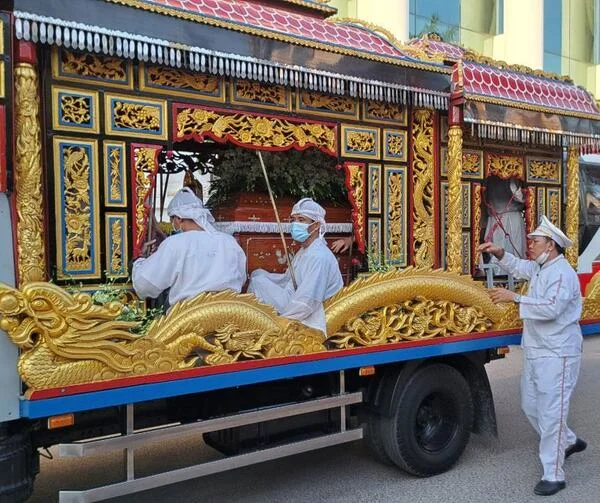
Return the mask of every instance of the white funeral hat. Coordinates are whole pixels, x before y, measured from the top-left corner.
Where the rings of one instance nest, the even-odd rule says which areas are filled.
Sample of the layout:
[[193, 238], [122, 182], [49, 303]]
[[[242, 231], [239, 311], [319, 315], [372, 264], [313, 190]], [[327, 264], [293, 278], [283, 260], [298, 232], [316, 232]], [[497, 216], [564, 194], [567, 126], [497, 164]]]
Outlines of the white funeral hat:
[[538, 226], [532, 233], [528, 234], [528, 238], [539, 236], [547, 237], [551, 239], [557, 243], [560, 247], [565, 248], [573, 245], [573, 242], [556, 226], [545, 216], [542, 216], [540, 222]]

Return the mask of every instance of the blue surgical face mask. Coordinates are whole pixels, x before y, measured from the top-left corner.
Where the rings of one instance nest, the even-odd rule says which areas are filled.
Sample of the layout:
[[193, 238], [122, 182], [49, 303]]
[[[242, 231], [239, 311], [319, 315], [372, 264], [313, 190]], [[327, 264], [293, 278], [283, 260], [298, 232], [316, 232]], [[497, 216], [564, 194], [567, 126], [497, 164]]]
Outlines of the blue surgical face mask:
[[305, 242], [309, 238], [310, 234], [308, 228], [310, 224], [299, 222], [292, 222], [291, 227], [291, 235], [294, 240], [301, 243]]

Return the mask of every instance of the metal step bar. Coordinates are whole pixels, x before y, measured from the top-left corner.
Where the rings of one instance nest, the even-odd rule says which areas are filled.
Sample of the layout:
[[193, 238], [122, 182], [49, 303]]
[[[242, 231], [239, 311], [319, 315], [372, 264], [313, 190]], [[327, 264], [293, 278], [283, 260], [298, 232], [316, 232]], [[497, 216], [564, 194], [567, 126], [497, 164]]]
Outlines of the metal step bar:
[[[60, 457], [83, 457], [113, 450], [123, 450], [125, 457], [126, 481], [120, 482], [82, 491], [59, 491], [59, 503], [84, 503], [104, 500], [233, 469], [334, 445], [357, 440], [363, 437], [362, 428], [346, 430], [346, 406], [362, 402], [362, 393], [345, 393], [344, 371], [340, 371], [340, 394], [334, 396], [227, 416], [193, 423], [147, 430], [135, 431], [133, 421], [133, 405], [126, 405], [126, 434], [120, 436], [67, 444], [60, 444], [58, 448]], [[135, 448], [152, 442], [163, 441], [186, 434], [196, 433], [204, 433], [300, 415], [335, 408], [340, 408], [340, 431], [330, 434], [261, 450], [160, 473], [136, 479], [134, 467]]]

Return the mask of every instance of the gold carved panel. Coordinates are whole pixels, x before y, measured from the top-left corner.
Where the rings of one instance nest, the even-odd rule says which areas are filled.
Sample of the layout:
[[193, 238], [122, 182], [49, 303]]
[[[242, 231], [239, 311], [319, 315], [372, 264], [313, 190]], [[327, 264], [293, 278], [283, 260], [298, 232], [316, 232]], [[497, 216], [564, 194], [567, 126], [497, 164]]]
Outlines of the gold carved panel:
[[226, 101], [224, 80], [218, 76], [157, 65], [140, 63], [139, 72], [140, 90], [158, 94], [178, 96], [194, 99], [198, 99], [221, 102]]
[[151, 195], [154, 186], [156, 181], [156, 174], [159, 168], [157, 156], [162, 147], [153, 145], [132, 145], [132, 151], [133, 163], [132, 188], [134, 208], [133, 235], [134, 235], [133, 252], [133, 258], [137, 258], [141, 250], [145, 237], [147, 229], [147, 221], [149, 217], [149, 208], [148, 199]]
[[297, 94], [296, 107], [296, 111], [302, 113], [312, 113], [318, 115], [330, 117], [358, 119], [358, 103], [356, 99], [349, 96], [330, 95], [314, 91], [304, 91], [300, 90]]
[[362, 102], [363, 104], [363, 118], [365, 121], [382, 123], [392, 125], [395, 127], [407, 125], [407, 112], [406, 107], [398, 104], [389, 103], [369, 100], [366, 100]]
[[126, 149], [125, 142], [109, 141], [104, 141], [104, 205], [114, 207], [127, 207], [127, 188]]
[[99, 189], [97, 144], [95, 140], [74, 139], [63, 137], [53, 137], [54, 157], [55, 203], [56, 222], [57, 279], [85, 279], [101, 277], [99, 218]]
[[381, 213], [382, 199], [382, 169], [380, 164], [368, 164], [368, 213]]
[[385, 166], [385, 197], [383, 206], [385, 210], [384, 217], [384, 237], [385, 255], [386, 263], [401, 266], [406, 266], [408, 261], [407, 256], [408, 227], [407, 226], [407, 210], [408, 206], [407, 195], [408, 179], [407, 168], [403, 166]]
[[52, 86], [52, 107], [53, 129], [65, 131], [76, 131], [95, 134], [99, 133], [99, 118], [98, 93], [95, 91], [88, 91], [76, 89]]
[[121, 58], [95, 54], [86, 52], [80, 53], [62, 48], [54, 47], [52, 53], [52, 73], [54, 78], [59, 80], [84, 83], [92, 85], [100, 83], [105, 86], [127, 89], [133, 89], [133, 67], [131, 61]]
[[527, 180], [529, 183], [550, 184], [561, 184], [561, 163], [560, 159], [543, 158], [539, 157], [526, 157], [527, 167]]
[[176, 120], [176, 140], [193, 138], [200, 139], [208, 137], [220, 142], [229, 141], [241, 146], [260, 147], [271, 147], [281, 150], [292, 148], [302, 149], [313, 146], [318, 148], [327, 153], [337, 156], [336, 133], [336, 127], [325, 123], [307, 122], [294, 122], [281, 118], [272, 118], [259, 115], [233, 112], [229, 111], [206, 109], [199, 107], [186, 107], [177, 109]]
[[524, 180], [524, 165], [523, 158], [520, 156], [490, 153], [487, 156], [486, 175], [488, 176], [495, 175], [502, 179], [508, 179], [514, 177]]
[[107, 135], [125, 136], [129, 138], [152, 138], [158, 140], [166, 140], [168, 132], [167, 127], [167, 104], [165, 100], [154, 100], [149, 98], [139, 99], [127, 96], [114, 95], [105, 93], [105, 126]]
[[[476, 150], [462, 149], [462, 173], [461, 178], [466, 179], [483, 179], [484, 170], [483, 155], [483, 151]], [[448, 174], [448, 149], [444, 146], [441, 150], [441, 175], [446, 178]]]
[[379, 128], [373, 128], [361, 126], [357, 126], [342, 124], [342, 155], [348, 157], [363, 158], [376, 160], [380, 158], [380, 132]]
[[553, 224], [560, 228], [562, 221], [561, 214], [562, 210], [561, 201], [561, 188], [546, 188], [547, 202], [546, 201], [547, 208], [547, 215], [546, 215]]
[[364, 254], [365, 248], [365, 220], [366, 216], [365, 207], [365, 165], [361, 163], [344, 163], [346, 178], [346, 185], [348, 189], [349, 195], [353, 210], [352, 215], [355, 232], [355, 236], [359, 252]]
[[408, 148], [407, 131], [401, 130], [397, 130], [383, 129], [383, 135], [384, 139], [383, 156], [383, 160], [402, 162], [407, 162], [408, 158]]
[[105, 269], [107, 277], [114, 279], [128, 277], [128, 229], [127, 214], [106, 212], [105, 217], [105, 245], [106, 249], [105, 258]]
[[280, 85], [259, 83], [246, 80], [235, 80], [231, 82], [231, 101], [235, 104], [256, 106], [261, 108], [291, 111], [291, 90], [284, 86]]

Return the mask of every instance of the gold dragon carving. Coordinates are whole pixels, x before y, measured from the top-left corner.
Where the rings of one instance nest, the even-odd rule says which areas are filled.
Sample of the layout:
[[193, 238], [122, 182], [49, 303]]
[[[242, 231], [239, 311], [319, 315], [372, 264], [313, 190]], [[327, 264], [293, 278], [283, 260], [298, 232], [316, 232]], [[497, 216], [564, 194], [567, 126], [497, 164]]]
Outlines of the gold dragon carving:
[[225, 139], [229, 137], [243, 144], [267, 147], [290, 147], [295, 144], [302, 148], [309, 146], [315, 146], [333, 153], [336, 149], [336, 133], [335, 128], [323, 124], [311, 123], [293, 123], [286, 120], [241, 114], [234, 114], [230, 115], [200, 108], [184, 108], [177, 111], [177, 138], [183, 138], [189, 135], [203, 135], [208, 133], [219, 139]]
[[447, 269], [452, 272], [460, 272], [462, 268], [462, 235], [461, 228], [463, 217], [461, 173], [462, 175], [462, 130], [461, 126], [454, 125], [449, 128], [448, 157], [448, 191], [447, 232], [445, 238], [447, 243], [446, 256]]
[[62, 117], [65, 121], [76, 124], [88, 124], [91, 118], [90, 113], [90, 107], [89, 98], [73, 96], [67, 96], [62, 96], [60, 105], [62, 113]]
[[218, 90], [219, 84], [219, 78], [208, 74], [195, 73], [159, 66], [147, 66], [147, 76], [150, 83], [155, 85], [177, 89], [188, 89], [211, 94]]
[[480, 166], [481, 158], [479, 154], [470, 152], [463, 152], [462, 157], [462, 173], [470, 175], [480, 173]]
[[579, 153], [578, 148], [574, 146], [568, 147], [567, 164], [567, 201], [565, 219], [566, 217], [566, 234], [574, 244], [566, 249], [566, 257], [570, 264], [576, 269], [579, 255], [579, 215], [580, 211], [579, 204]]
[[359, 164], [347, 164], [346, 167], [348, 175], [349, 188], [352, 194], [354, 210], [356, 230], [359, 237], [358, 243], [364, 243], [364, 228], [365, 224], [364, 219], [364, 202], [365, 198], [364, 175], [364, 167]]
[[110, 149], [109, 159], [110, 169], [110, 192], [112, 201], [118, 201], [122, 200], [122, 189], [123, 191], [121, 176], [121, 149], [117, 148]]
[[405, 117], [405, 109], [399, 105], [375, 101], [368, 101], [366, 105], [366, 114], [367, 118], [372, 118], [389, 121], [398, 121], [403, 124]]
[[115, 100], [113, 106], [113, 120], [115, 126], [126, 129], [154, 131], [160, 131], [161, 127], [161, 112], [160, 107]]
[[101, 56], [90, 53], [84, 53], [78, 54], [64, 49], [61, 53], [61, 62], [63, 74], [72, 74], [84, 77], [116, 81], [127, 81], [127, 62], [119, 58], [115, 58], [106, 56]]
[[374, 133], [353, 131], [349, 131], [347, 135], [346, 141], [348, 150], [355, 152], [364, 152], [369, 153], [375, 151], [376, 139]]
[[434, 263], [434, 183], [434, 159], [433, 150], [434, 112], [427, 109], [416, 109], [413, 114], [412, 122], [413, 148], [413, 216], [414, 262], [416, 266], [432, 267]]
[[44, 280], [46, 276], [46, 255], [45, 250], [43, 217], [44, 205], [42, 183], [42, 174], [40, 106], [38, 90], [38, 77], [36, 71], [31, 64], [19, 63], [15, 68], [15, 189], [17, 220], [17, 267], [19, 284]]
[[528, 167], [529, 172], [528, 176], [538, 180], [559, 181], [559, 169], [560, 165], [557, 161], [551, 160], [544, 161], [540, 160], [530, 160]]
[[235, 87], [235, 95], [237, 99], [242, 98], [243, 100], [279, 106], [285, 106], [288, 101], [288, 92], [285, 86], [275, 85], [266, 85], [258, 83], [241, 80], [236, 82]]
[[503, 308], [492, 304], [485, 289], [469, 277], [443, 271], [411, 268], [378, 273], [344, 288], [325, 303], [327, 337], [321, 332], [290, 319], [278, 316], [272, 307], [259, 303], [253, 295], [230, 292], [204, 293], [175, 305], [167, 314], [155, 320], [144, 335], [133, 334], [136, 323], [120, 320], [123, 304], [113, 301], [102, 306], [94, 305], [90, 296], [82, 293], [71, 294], [55, 284], [35, 282], [27, 284], [19, 290], [0, 283], [0, 327], [21, 350], [18, 369], [23, 381], [33, 390], [186, 369], [195, 366], [225, 364], [237, 361], [314, 353], [331, 348], [345, 348], [406, 340], [446, 337], [462, 333], [514, 326]]
[[69, 271], [90, 270], [92, 262], [91, 237], [91, 221], [90, 194], [91, 188], [89, 183], [90, 173], [90, 163], [86, 148], [72, 146], [64, 149], [62, 153], [64, 170], [64, 205], [66, 258]]
[[308, 108], [328, 110], [333, 112], [342, 113], [353, 113], [355, 109], [356, 103], [353, 98], [345, 96], [332, 96], [316, 92], [301, 92], [301, 100], [303, 105]]
[[523, 159], [519, 156], [503, 155], [491, 153], [488, 156], [488, 175], [495, 175], [502, 179], [508, 179], [514, 177], [522, 179], [524, 178], [524, 170]]

